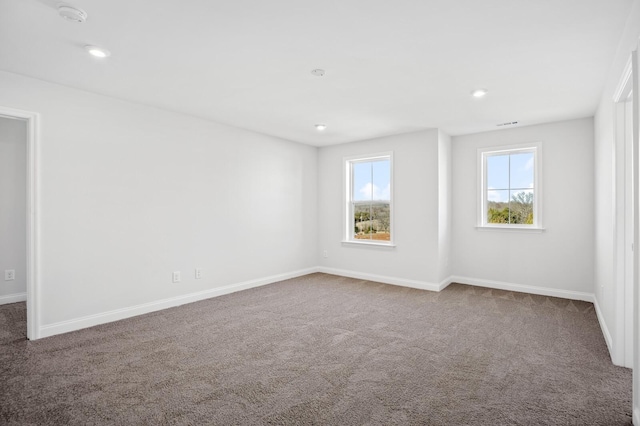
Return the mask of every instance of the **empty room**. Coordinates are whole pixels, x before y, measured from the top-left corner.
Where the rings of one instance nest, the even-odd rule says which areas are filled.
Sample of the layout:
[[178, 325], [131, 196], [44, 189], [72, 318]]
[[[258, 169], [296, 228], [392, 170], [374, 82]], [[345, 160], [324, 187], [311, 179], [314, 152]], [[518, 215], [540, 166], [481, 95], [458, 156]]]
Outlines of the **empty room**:
[[640, 151], [638, 147], [640, 120], [640, 0], [478, 0], [207, 1], [0, 0], [0, 424], [15, 425], [640, 425], [640, 255]]

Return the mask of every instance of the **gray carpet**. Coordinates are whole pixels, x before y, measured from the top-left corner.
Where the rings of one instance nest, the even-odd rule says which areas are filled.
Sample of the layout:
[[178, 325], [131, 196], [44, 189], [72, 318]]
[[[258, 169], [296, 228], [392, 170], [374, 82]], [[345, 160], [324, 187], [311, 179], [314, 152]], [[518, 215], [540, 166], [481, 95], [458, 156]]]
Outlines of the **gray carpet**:
[[77, 425], [331, 424], [340, 425], [383, 424], [466, 425], [630, 425], [631, 370], [612, 366], [592, 305], [588, 303], [453, 284], [441, 294], [322, 274], [311, 275], [34, 342], [25, 341], [25, 305], [16, 304], [0, 306], [0, 424]]

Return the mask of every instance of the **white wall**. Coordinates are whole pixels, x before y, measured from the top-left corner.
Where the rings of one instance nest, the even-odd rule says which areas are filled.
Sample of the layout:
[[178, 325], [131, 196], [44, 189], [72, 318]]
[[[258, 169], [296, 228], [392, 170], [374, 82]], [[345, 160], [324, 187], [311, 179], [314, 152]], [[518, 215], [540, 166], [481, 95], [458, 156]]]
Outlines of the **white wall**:
[[[317, 266], [316, 222], [317, 152], [314, 148], [182, 115], [76, 90], [0, 71], [0, 89], [2, 106], [40, 113], [39, 178], [41, 325], [45, 326], [232, 284]], [[176, 285], [171, 282], [172, 271], [182, 271], [182, 282]], [[203, 268], [204, 279], [194, 280], [195, 267]]]
[[451, 137], [442, 131], [438, 131], [438, 192], [439, 196], [438, 209], [438, 242], [439, 268], [438, 283], [447, 279], [452, 275], [451, 260], [452, 218], [452, 202], [453, 198], [452, 189], [452, 160]]
[[[0, 117], [0, 303], [10, 303], [25, 300], [26, 294], [26, 170], [26, 123], [22, 121]], [[15, 281], [4, 281], [4, 271], [9, 269], [15, 270]]]
[[[493, 286], [502, 283], [529, 286], [528, 291], [544, 288], [554, 289], [555, 294], [573, 298], [589, 298], [593, 288], [593, 249], [594, 245], [593, 184], [593, 122], [590, 118], [453, 137], [453, 261], [454, 281]], [[477, 230], [477, 149], [482, 148], [526, 143], [542, 142], [543, 192], [543, 224], [545, 231], [541, 233], [528, 233], [500, 230]]]
[[[336, 270], [353, 274], [374, 274], [377, 279], [390, 278], [387, 282], [401, 283], [406, 285], [427, 286], [439, 283], [439, 193], [438, 189], [439, 173], [439, 144], [438, 129], [320, 148], [318, 157], [319, 189], [319, 230], [318, 253], [327, 250], [328, 258], [321, 258], [320, 265], [330, 272]], [[349, 156], [373, 154], [393, 150], [393, 178], [394, 192], [393, 229], [395, 248], [385, 248], [344, 244], [343, 197], [344, 158]], [[446, 141], [443, 137], [442, 144], [446, 147]]]
[[[615, 145], [614, 105], [613, 96], [632, 51], [637, 48], [640, 34], [640, 1], [635, 0], [605, 84], [600, 102], [594, 118], [595, 150], [595, 254], [594, 262], [595, 268], [594, 292], [601, 315], [601, 323], [609, 340], [610, 350], [616, 351], [620, 346], [619, 338], [621, 334], [617, 328], [616, 319], [616, 280], [614, 264], [615, 240], [613, 205], [616, 201], [614, 197], [614, 158], [613, 154]], [[614, 358], [618, 358], [618, 354], [613, 353]]]

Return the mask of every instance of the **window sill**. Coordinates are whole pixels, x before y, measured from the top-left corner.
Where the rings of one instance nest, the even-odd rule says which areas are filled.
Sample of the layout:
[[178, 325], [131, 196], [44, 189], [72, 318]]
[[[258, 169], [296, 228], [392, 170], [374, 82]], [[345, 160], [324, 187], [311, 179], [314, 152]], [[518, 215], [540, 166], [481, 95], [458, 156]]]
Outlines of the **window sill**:
[[512, 232], [535, 233], [541, 233], [545, 231], [545, 228], [541, 227], [537, 227], [527, 226], [528, 227], [520, 226], [491, 226], [486, 225], [482, 226], [476, 226], [476, 229], [480, 231], [493, 231]]
[[378, 242], [360, 241], [343, 240], [341, 245], [354, 246], [360, 246], [384, 248], [395, 249], [396, 245], [392, 243], [382, 243]]

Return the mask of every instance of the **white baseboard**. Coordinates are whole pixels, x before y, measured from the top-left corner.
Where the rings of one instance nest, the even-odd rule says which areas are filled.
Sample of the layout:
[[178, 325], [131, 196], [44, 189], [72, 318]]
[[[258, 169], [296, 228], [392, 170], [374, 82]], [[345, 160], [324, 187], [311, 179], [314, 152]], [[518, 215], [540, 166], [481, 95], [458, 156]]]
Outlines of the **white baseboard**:
[[594, 305], [596, 313], [597, 318], [601, 328], [601, 330], [604, 336], [607, 347], [609, 351], [610, 357], [613, 363], [614, 356], [613, 343], [612, 338], [607, 325], [603, 314], [600, 308], [597, 298], [594, 298]]
[[39, 329], [38, 338], [42, 338], [73, 331], [123, 319], [202, 300], [261, 286], [317, 272], [318, 268], [315, 267], [243, 282], [179, 296], [115, 310], [41, 326]]
[[[318, 272], [366, 280], [436, 292], [441, 291], [453, 282], [497, 289], [521, 292], [586, 301], [594, 303], [595, 299], [593, 294], [548, 288], [456, 276], [452, 276], [437, 283], [385, 276], [374, 274], [320, 266], [248, 281], [179, 296], [106, 312], [45, 325], [39, 328], [38, 339], [98, 325], [164, 309], [265, 285], [280, 281]], [[608, 345], [611, 351], [611, 338], [598, 306], [596, 305], [596, 312]], [[0, 304], [26, 300], [26, 293], [17, 295], [20, 299], [9, 301], [5, 301], [9, 296], [0, 297]]]
[[320, 266], [317, 270], [318, 272], [377, 282], [438, 292], [443, 290], [451, 283], [458, 283], [490, 288], [534, 294], [589, 302], [594, 303], [595, 299], [594, 294], [590, 293], [565, 290], [550, 288], [479, 279], [459, 276], [452, 276], [447, 278], [439, 283], [434, 283], [380, 275]]
[[25, 302], [27, 296], [26, 292], [22, 293], [19, 293], [0, 296], [0, 305], [1, 305], [20, 302]]
[[594, 303], [595, 298], [593, 293], [580, 292], [550, 288], [503, 282], [480, 279], [458, 276], [451, 276], [451, 282], [504, 290], [511, 291], [534, 294], [553, 297], [584, 301]]
[[638, 426], [640, 426], [640, 408], [635, 407], [633, 411], [633, 417], [632, 422], [633, 420], [633, 425]]
[[317, 271], [324, 273], [376, 282], [413, 288], [438, 292], [444, 289], [452, 282], [450, 278], [445, 279], [439, 283], [433, 283], [422, 281], [412, 280], [400, 278], [360, 272], [326, 267], [319, 267]]

